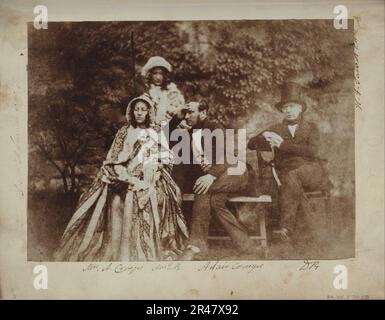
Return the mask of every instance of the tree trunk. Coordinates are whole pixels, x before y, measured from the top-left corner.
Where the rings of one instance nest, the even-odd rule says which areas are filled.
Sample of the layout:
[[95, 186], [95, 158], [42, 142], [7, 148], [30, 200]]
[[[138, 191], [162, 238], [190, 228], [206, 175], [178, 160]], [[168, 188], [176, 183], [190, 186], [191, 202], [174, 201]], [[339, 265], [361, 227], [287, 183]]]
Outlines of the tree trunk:
[[63, 171], [62, 176], [63, 185], [64, 193], [66, 194], [70, 193], [69, 192], [67, 180], [67, 177], [65, 173]]
[[76, 174], [75, 167], [75, 166], [70, 166], [70, 173], [71, 185], [70, 192], [74, 194], [77, 192]]

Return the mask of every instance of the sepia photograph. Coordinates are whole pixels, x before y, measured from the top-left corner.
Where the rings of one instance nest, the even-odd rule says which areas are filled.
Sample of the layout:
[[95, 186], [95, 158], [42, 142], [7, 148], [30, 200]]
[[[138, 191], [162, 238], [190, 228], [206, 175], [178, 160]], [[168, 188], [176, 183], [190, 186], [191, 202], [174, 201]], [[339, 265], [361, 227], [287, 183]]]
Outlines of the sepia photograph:
[[[353, 19], [346, 30], [337, 30], [331, 20], [287, 20], [95, 22], [52, 22], [44, 32], [28, 24], [28, 261], [121, 261], [333, 259], [354, 257], [355, 219], [354, 123], [355, 99]], [[228, 169], [239, 166], [228, 158], [228, 153], [243, 162], [243, 169], [233, 175]], [[143, 161], [142, 154], [151, 154], [152, 161]]]
[[104, 0], [58, 1], [0, 0], [0, 273], [0, 300], [132, 300], [140, 319], [159, 315], [180, 318], [196, 315], [246, 314], [244, 300], [384, 300], [385, 225], [384, 196], [384, 38], [384, 2], [380, 0], [317, 1], [275, 0], [140, 0]]

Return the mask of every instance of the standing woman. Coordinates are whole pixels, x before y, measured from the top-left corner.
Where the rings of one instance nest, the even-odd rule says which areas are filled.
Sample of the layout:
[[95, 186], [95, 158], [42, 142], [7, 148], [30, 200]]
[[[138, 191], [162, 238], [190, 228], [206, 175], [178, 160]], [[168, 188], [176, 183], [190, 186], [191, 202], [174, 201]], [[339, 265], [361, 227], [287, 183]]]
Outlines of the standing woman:
[[158, 56], [154, 56], [149, 59], [142, 69], [142, 75], [145, 79], [146, 84], [149, 96], [154, 103], [155, 113], [155, 122], [160, 125], [163, 125], [172, 118], [178, 108], [184, 105], [185, 101], [183, 96], [180, 91], [174, 83], [170, 82], [170, 76], [172, 71], [172, 67], [170, 63], [162, 57]]
[[181, 195], [180, 190], [170, 175], [172, 164], [172, 154], [166, 142], [158, 136], [163, 134], [161, 130], [155, 131], [151, 127], [159, 127], [154, 125], [154, 107], [153, 102], [146, 94], [132, 100], [128, 105], [126, 114], [128, 123], [117, 132], [116, 136], [98, 175], [89, 190], [81, 196], [78, 206], [67, 227], [61, 240], [60, 247], [55, 254], [55, 260], [62, 261], [140, 261], [172, 260], [177, 258], [184, 248], [184, 243], [188, 236], [185, 220], [181, 210]]

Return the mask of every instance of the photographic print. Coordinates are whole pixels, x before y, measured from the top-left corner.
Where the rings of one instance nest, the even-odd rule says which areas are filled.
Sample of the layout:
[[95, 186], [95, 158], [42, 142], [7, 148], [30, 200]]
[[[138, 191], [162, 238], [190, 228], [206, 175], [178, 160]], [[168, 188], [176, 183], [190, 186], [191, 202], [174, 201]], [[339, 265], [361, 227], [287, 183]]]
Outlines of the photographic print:
[[[383, 299], [384, 225], [383, 194], [383, 43], [383, 3], [379, 1], [353, 1], [348, 4], [312, 2], [268, 4], [257, 1], [235, 3], [229, 0], [191, 3], [108, 3], [98, 0], [79, 4], [2, 2], [0, 20], [4, 34], [0, 48], [1, 77], [0, 81], [2, 146], [0, 228], [0, 266], [1, 296], [6, 298], [141, 299]], [[154, 284], [161, 286], [163, 290], [154, 290]]]
[[[309, 259], [328, 259], [354, 257], [355, 195], [354, 154], [354, 113], [356, 108], [354, 94], [354, 43], [352, 19], [347, 30], [335, 29], [332, 20], [260, 21], [89, 22], [55, 22], [44, 32], [29, 24], [28, 43], [29, 125], [28, 256], [29, 260], [98, 261], [148, 261], [190, 259], [210, 260]], [[172, 161], [173, 153], [178, 152], [178, 145], [170, 139], [174, 127], [191, 137], [196, 129], [235, 131], [234, 141], [247, 138], [246, 169], [240, 174], [230, 175], [226, 169], [229, 164], [220, 158], [202, 163]], [[136, 159], [140, 154], [138, 128], [147, 129], [156, 125], [160, 128], [168, 127], [168, 142], [158, 144], [166, 159], [154, 168], [156, 177], [151, 183], [146, 181], [146, 165]], [[225, 151], [227, 145], [217, 139], [202, 152], [215, 154], [218, 148]], [[190, 149], [192, 138], [179, 142]], [[246, 130], [246, 138], [237, 135], [238, 130]]]

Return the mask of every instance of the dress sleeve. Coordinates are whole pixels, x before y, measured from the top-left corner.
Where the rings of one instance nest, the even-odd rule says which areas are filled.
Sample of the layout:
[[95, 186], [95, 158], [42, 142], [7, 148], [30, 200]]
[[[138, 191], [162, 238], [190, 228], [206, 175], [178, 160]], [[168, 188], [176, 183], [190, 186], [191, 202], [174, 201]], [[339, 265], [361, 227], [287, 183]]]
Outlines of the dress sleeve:
[[119, 129], [115, 136], [112, 144], [107, 154], [106, 159], [103, 163], [115, 162], [118, 160], [118, 156], [121, 151], [122, 151], [124, 143], [124, 141], [127, 135], [127, 126], [123, 126], [123, 127]]
[[127, 136], [127, 126], [120, 128], [116, 134], [112, 144], [107, 154], [106, 159], [103, 163], [101, 170], [102, 174], [101, 178], [103, 182], [110, 183], [121, 181], [127, 182], [130, 180], [126, 170], [125, 166], [118, 161], [120, 152], [123, 150], [124, 142]]

